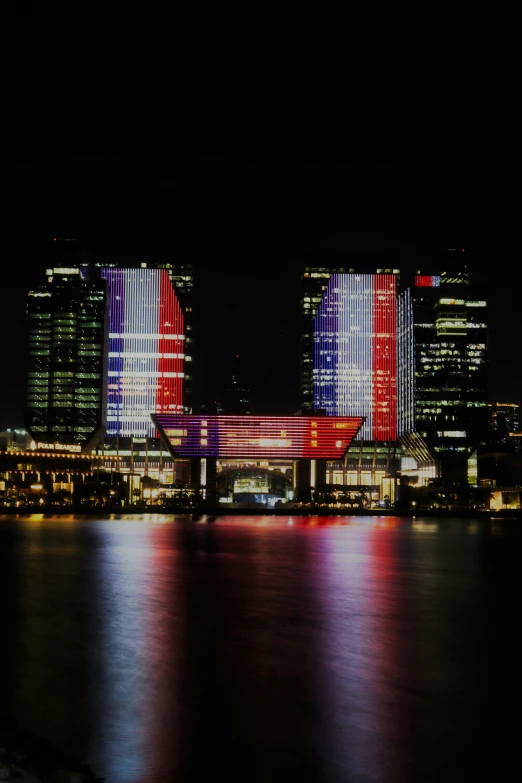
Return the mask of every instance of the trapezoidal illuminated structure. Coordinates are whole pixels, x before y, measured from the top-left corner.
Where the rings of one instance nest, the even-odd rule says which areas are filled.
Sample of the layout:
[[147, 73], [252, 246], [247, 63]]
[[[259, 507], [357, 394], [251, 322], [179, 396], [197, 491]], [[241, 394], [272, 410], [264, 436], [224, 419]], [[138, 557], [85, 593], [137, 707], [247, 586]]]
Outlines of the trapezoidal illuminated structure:
[[364, 417], [308, 416], [278, 417], [274, 416], [264, 416], [168, 414], [158, 413], [151, 417], [174, 457], [191, 460], [192, 483], [206, 488], [206, 498], [212, 498], [215, 491], [216, 461], [220, 459], [256, 459], [292, 460], [297, 471], [296, 485], [302, 493], [326, 481], [326, 461], [342, 459], [364, 422]]
[[167, 414], [156, 414], [152, 418], [168, 443], [173, 456], [192, 458], [246, 457], [268, 459], [272, 457], [292, 459], [338, 459], [343, 457], [363, 422], [363, 417], [289, 417], [186, 414], [175, 415]]

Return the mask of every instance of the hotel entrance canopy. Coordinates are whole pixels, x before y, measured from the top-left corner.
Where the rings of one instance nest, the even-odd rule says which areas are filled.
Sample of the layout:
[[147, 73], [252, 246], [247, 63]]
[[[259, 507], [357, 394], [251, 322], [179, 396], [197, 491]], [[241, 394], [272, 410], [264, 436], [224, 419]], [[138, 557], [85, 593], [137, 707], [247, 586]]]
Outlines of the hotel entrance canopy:
[[190, 414], [162, 414], [152, 414], [151, 418], [167, 443], [173, 456], [183, 458], [255, 458], [320, 459], [335, 460], [342, 459], [364, 421], [364, 417], [308, 416], [294, 416], [290, 417]]

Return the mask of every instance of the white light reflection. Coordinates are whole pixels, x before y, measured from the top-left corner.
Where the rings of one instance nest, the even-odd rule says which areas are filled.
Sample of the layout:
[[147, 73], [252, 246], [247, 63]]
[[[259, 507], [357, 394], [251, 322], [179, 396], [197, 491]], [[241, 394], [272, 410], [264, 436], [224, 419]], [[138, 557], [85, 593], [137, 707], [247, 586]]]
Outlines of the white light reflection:
[[329, 529], [329, 535], [320, 540], [321, 548], [318, 599], [323, 604], [324, 634], [322, 657], [322, 668], [324, 680], [325, 704], [329, 705], [326, 719], [331, 745], [326, 751], [334, 768], [330, 770], [332, 779], [384, 781], [377, 743], [379, 728], [379, 710], [377, 686], [381, 666], [380, 657], [386, 654], [382, 647], [379, 604], [380, 598], [378, 581], [375, 577], [371, 540], [373, 535], [383, 535], [374, 528], [355, 525], [349, 528]]
[[439, 530], [439, 526], [437, 522], [416, 521], [412, 523], [412, 530], [417, 533], [435, 533]]
[[[101, 677], [98, 703], [100, 711], [97, 756], [106, 764], [103, 772], [109, 780], [127, 781], [148, 780], [155, 763], [153, 748], [155, 735], [158, 742], [166, 698], [171, 699], [169, 673], [176, 662], [177, 647], [170, 638], [172, 624], [164, 619], [174, 594], [170, 561], [171, 551], [156, 542], [166, 531], [164, 526], [156, 526], [156, 520], [133, 519], [100, 523], [99, 534], [101, 539], [99, 575], [100, 645], [99, 649]], [[177, 727], [170, 724], [170, 741], [174, 747], [177, 743]], [[167, 711], [171, 720], [175, 713], [171, 704]]]

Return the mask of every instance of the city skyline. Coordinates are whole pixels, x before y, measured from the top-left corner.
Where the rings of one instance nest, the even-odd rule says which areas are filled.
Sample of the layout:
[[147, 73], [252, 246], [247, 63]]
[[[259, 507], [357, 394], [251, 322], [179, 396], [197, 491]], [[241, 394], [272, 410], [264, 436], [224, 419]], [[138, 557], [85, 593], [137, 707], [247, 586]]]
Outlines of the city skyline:
[[[522, 369], [513, 352], [513, 340], [522, 329], [518, 292], [522, 283], [522, 273], [510, 260], [516, 256], [515, 225], [509, 194], [510, 169], [405, 169], [369, 164], [355, 165], [347, 192], [341, 188], [348, 164], [301, 161], [166, 161], [162, 175], [162, 161], [148, 167], [132, 161], [74, 161], [41, 161], [34, 167], [14, 169], [21, 182], [33, 175], [37, 193], [47, 184], [48, 194], [37, 217], [7, 241], [12, 261], [4, 273], [4, 304], [0, 317], [4, 333], [24, 334], [26, 289], [35, 283], [37, 270], [45, 266], [44, 249], [54, 234], [76, 236], [78, 241], [107, 254], [150, 254], [159, 252], [194, 265], [194, 353], [193, 410], [213, 402], [220, 390], [222, 369], [233, 354], [240, 352], [253, 394], [252, 412], [291, 414], [299, 407], [299, 276], [302, 265], [314, 258], [321, 264], [350, 265], [352, 257], [368, 258], [369, 272], [376, 268], [372, 252], [393, 249], [399, 254], [401, 270], [412, 271], [418, 266], [425, 268], [436, 255], [457, 242], [463, 245], [471, 274], [490, 283], [490, 400], [522, 403]], [[10, 383], [0, 391], [1, 426], [21, 426], [25, 370], [18, 343], [4, 340], [4, 355], [10, 371]], [[400, 184], [398, 199], [392, 199], [393, 183]], [[377, 192], [369, 209], [373, 182]], [[371, 225], [376, 231], [352, 230]], [[158, 186], [145, 192], [141, 186]], [[435, 209], [444, 194], [444, 205]], [[356, 207], [343, 215], [344, 207]]]
[[0, 576], [2, 583], [0, 778], [146, 783], [226, 780], [359, 782], [512, 781], [521, 772], [517, 722], [510, 718], [522, 678], [516, 634], [522, 533], [522, 266], [519, 261], [518, 168], [395, 164], [322, 158], [280, 159], [168, 158], [151, 155], [51, 158], [39, 149], [16, 158], [1, 163], [5, 211], [0, 309], [2, 382], [0, 386]]

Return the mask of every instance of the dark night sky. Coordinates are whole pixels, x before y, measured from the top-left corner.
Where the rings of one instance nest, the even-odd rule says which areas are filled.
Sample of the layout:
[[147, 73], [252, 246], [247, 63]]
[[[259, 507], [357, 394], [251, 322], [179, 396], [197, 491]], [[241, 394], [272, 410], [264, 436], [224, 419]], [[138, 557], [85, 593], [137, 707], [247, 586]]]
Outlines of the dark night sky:
[[351, 264], [346, 254], [395, 248], [401, 257], [401, 268], [412, 270], [447, 247], [466, 247], [467, 268], [489, 284], [491, 397], [522, 403], [522, 373], [521, 364], [522, 312], [520, 302], [522, 273], [519, 259], [517, 181], [513, 168], [416, 168], [378, 163], [325, 160], [275, 160], [74, 158], [67, 160], [4, 161], [2, 165], [4, 200], [14, 206], [4, 225], [0, 329], [3, 357], [0, 390], [0, 427], [23, 425], [25, 299], [27, 288], [35, 284], [53, 235], [74, 236], [91, 248], [116, 253], [159, 253], [193, 261], [195, 269], [194, 324], [194, 408], [218, 396], [231, 356], [240, 353], [253, 391], [255, 412], [293, 413], [298, 409], [299, 323], [299, 272], [302, 259], [334, 254], [339, 263]]

